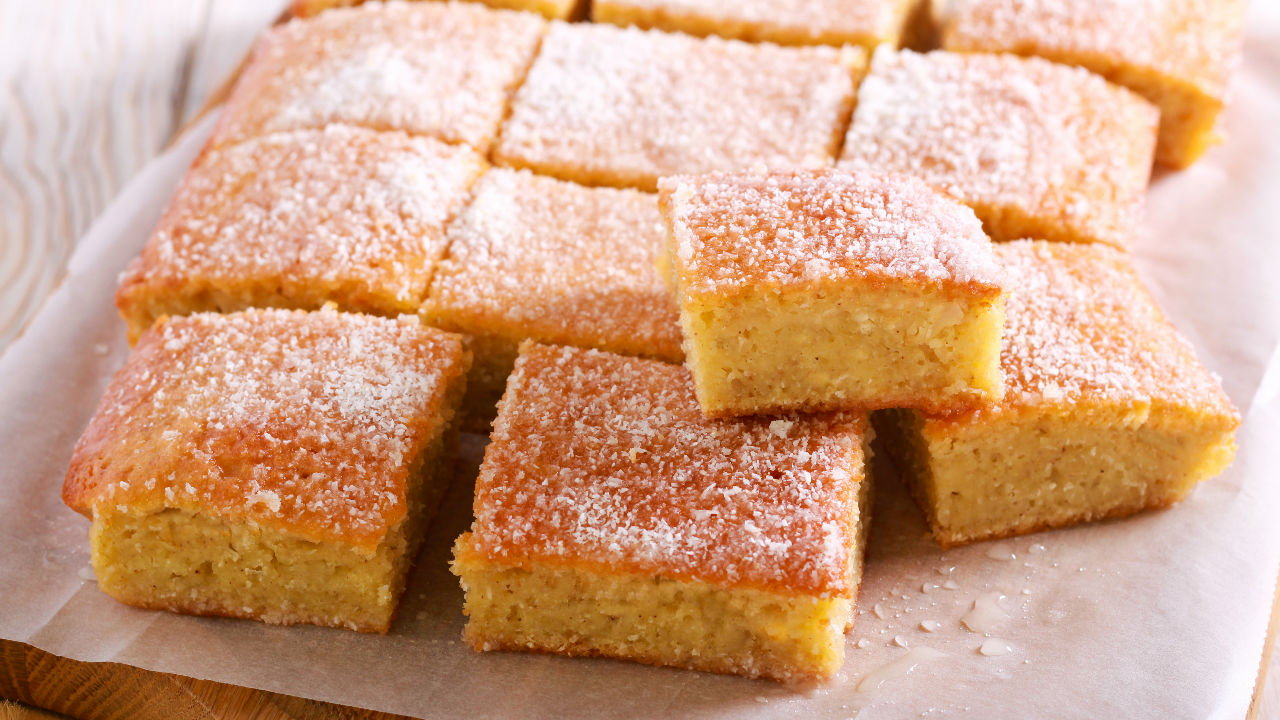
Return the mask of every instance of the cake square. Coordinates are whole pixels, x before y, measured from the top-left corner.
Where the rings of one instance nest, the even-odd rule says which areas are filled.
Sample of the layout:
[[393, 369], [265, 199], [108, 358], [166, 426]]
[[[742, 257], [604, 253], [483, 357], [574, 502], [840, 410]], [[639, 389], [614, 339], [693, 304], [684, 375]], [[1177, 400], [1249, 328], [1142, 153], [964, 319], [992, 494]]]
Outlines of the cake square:
[[849, 168], [914, 174], [972, 206], [994, 240], [1014, 240], [1024, 237], [1125, 246], [1140, 224], [1150, 174], [1158, 113], [1147, 101], [1084, 70], [1017, 56], [878, 50], [859, 92], [858, 106], [845, 141], [841, 165]]
[[626, 659], [655, 664], [792, 681], [826, 678], [839, 670], [860, 581], [870, 482], [863, 472], [869, 437], [865, 415], [842, 413], [719, 421], [705, 419], [697, 409], [688, 372], [680, 366], [583, 349], [528, 344], [523, 344], [477, 480], [474, 525], [456, 543], [453, 569], [465, 589], [466, 641], [477, 650], [525, 650]]
[[269, 309], [222, 315], [205, 313], [162, 321], [144, 335], [109, 387], [74, 451], [62, 493], [66, 504], [92, 519], [91, 554], [99, 588], [124, 604], [183, 613], [248, 618], [279, 624], [305, 623], [375, 632], [387, 632], [418, 544], [447, 484], [453, 420], [470, 360], [461, 337], [422, 326], [414, 317], [388, 319], [326, 310], [311, 312]]
[[861, 50], [852, 48], [790, 48], [592, 24], [553, 23], [525, 82], [517, 93], [493, 154], [495, 162], [589, 185], [603, 185], [654, 190], [659, 176], [762, 166], [826, 166], [832, 163], [854, 99], [855, 77], [865, 59]]
[[508, 108], [510, 96], [524, 76], [545, 29], [545, 21], [533, 14], [490, 10], [478, 4], [446, 2], [380, 2], [322, 13], [313, 18], [294, 20], [271, 29], [258, 42], [222, 113], [212, 143], [223, 145], [274, 132], [322, 127], [337, 123], [430, 136], [451, 143], [464, 143], [486, 153]]
[[1217, 380], [1198, 361], [1190, 344], [1170, 325], [1123, 253], [1106, 247], [1021, 241], [996, 246], [996, 255], [1009, 277], [1010, 288], [1002, 363], [1007, 389], [1003, 399], [989, 406], [946, 416], [896, 409], [875, 416], [876, 426], [904, 470], [939, 544], [946, 546], [1021, 534], [1168, 506], [1184, 498], [1198, 482], [1220, 473], [1232, 460], [1239, 417]]
[[467, 428], [488, 428], [522, 340], [585, 347], [676, 362], [683, 360], [676, 307], [656, 267], [665, 239], [656, 196], [633, 190], [587, 187], [521, 171], [494, 168], [476, 183], [472, 202], [449, 228], [450, 254], [441, 263], [422, 313], [428, 324], [473, 336], [475, 356], [466, 405]]
[[1177, 169], [1189, 166], [1219, 139], [1217, 121], [1226, 101], [1230, 78], [1240, 56], [1246, 0], [957, 0], [953, 1], [944, 16], [942, 41], [947, 50], [1013, 53], [1036, 56], [1089, 69], [1144, 96], [1162, 110], [1155, 160]]
[[767, 0], [727, 3], [722, 0], [594, 0], [591, 10], [593, 21], [686, 33], [697, 36], [717, 36], [753, 42], [765, 41], [786, 45], [857, 45], [871, 49], [881, 44], [900, 45], [916, 23], [927, 17], [921, 0]]
[[[549, 19], [571, 19], [581, 14], [582, 7], [587, 0], [475, 0], [490, 7], [502, 9], [521, 10], [537, 13]], [[296, 17], [308, 17], [329, 9], [340, 7], [347, 7], [364, 4], [365, 0], [295, 0], [291, 6], [291, 14]]]
[[161, 316], [262, 307], [317, 309], [331, 301], [344, 310], [391, 316], [416, 312], [428, 292], [431, 275], [446, 247], [445, 227], [466, 201], [468, 189], [485, 167], [480, 155], [464, 146], [451, 146], [430, 138], [333, 125], [324, 128], [267, 135], [238, 145], [208, 150], [187, 174], [145, 248], [124, 273], [116, 299], [132, 340]]
[[999, 352], [1003, 313], [1003, 284], [989, 242], [973, 212], [914, 179], [828, 170], [764, 173], [728, 173], [663, 179], [661, 197], [669, 226], [668, 277], [677, 299], [687, 358], [703, 412], [713, 417], [797, 410], [910, 407], [947, 411], [1000, 397]]

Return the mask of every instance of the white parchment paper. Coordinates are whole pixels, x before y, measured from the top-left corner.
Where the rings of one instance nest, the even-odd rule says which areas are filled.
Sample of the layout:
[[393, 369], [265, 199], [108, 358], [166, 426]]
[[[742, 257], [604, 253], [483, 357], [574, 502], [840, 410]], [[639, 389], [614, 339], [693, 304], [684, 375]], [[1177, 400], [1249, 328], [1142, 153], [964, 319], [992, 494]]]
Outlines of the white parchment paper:
[[[1280, 1], [1254, 0], [1246, 60], [1227, 121], [1230, 140], [1189, 171], [1157, 178], [1152, 191], [1147, 232], [1135, 250], [1142, 270], [1172, 318], [1194, 342], [1246, 416], [1235, 466], [1176, 508], [1131, 519], [941, 552], [927, 539], [917, 513], [893, 484], [882, 488], [859, 613], [845, 668], [834, 683], [804, 692], [762, 682], [606, 661], [472, 652], [461, 643], [461, 591], [447, 569], [448, 546], [469, 522], [469, 481], [482, 448], [478, 441], [467, 442], [456, 482], [417, 566], [393, 632], [388, 637], [309, 627], [279, 628], [246, 621], [192, 618], [127, 608], [100, 594], [88, 571], [87, 522], [60, 504], [59, 491], [70, 449], [127, 350], [111, 299], [117, 274], [143, 243], [170, 193], [209, 130], [207, 122], [136, 178], [92, 229], [70, 263], [69, 279], [0, 361], [0, 636], [83, 661], [106, 661], [397, 713], [438, 718], [721, 717], [1242, 718], [1254, 685], [1280, 556], [1280, 354], [1280, 11]], [[977, 651], [988, 637], [965, 629], [960, 618], [993, 593], [997, 607], [986, 634], [1012, 649], [992, 657]], [[920, 646], [940, 652], [908, 673], [886, 672], [878, 689], [862, 679]]]

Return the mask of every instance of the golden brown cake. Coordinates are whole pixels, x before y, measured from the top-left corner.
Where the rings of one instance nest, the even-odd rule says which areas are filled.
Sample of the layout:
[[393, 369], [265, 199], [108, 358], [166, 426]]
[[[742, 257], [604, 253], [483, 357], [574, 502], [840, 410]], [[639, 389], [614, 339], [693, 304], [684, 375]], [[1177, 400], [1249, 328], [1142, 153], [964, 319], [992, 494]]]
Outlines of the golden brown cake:
[[92, 519], [91, 559], [101, 589], [124, 604], [194, 614], [249, 618], [280, 624], [307, 623], [383, 633], [388, 629], [408, 570], [427, 523], [448, 482], [447, 457], [453, 437], [450, 428], [470, 360], [461, 337], [421, 326], [415, 318], [387, 319], [332, 311], [253, 310], [229, 315], [203, 314], [166, 320], [144, 334], [122, 370], [117, 373], [74, 451], [62, 495], [68, 505]]
[[703, 412], [713, 417], [795, 410], [909, 407], [949, 410], [999, 398], [1002, 388], [998, 366], [1004, 302], [1001, 275], [992, 258], [991, 244], [971, 210], [913, 179], [829, 170], [664, 178], [660, 192], [670, 231], [668, 259], [671, 282], [679, 307], [687, 357]]
[[471, 2], [389, 2], [329, 11], [312, 18], [292, 21], [268, 31], [255, 47], [250, 61], [233, 90], [214, 133], [213, 144], [223, 145], [274, 132], [318, 127], [338, 123], [431, 136], [452, 143], [466, 143], [486, 153], [507, 110], [511, 94], [522, 79], [545, 29], [545, 21], [533, 14], [491, 10]]
[[543, 342], [592, 348], [677, 362], [683, 359], [675, 305], [655, 267], [665, 240], [656, 196], [632, 190], [586, 187], [521, 171], [493, 169], [476, 184], [473, 201], [449, 229], [450, 254], [441, 264], [422, 313], [429, 324], [475, 337], [475, 358], [466, 405], [467, 429], [487, 428], [522, 340], [530, 338]]
[[918, 0], [738, 0], [732, 3], [721, 0], [593, 0], [591, 12], [594, 21], [681, 32], [701, 36], [718, 36], [749, 41], [765, 41], [788, 45], [830, 44], [835, 45], [853, 44], [869, 48], [885, 43], [896, 46], [901, 43], [922, 3]]
[[[551, 19], [568, 19], [578, 16], [587, 0], [477, 0], [485, 5], [495, 8], [535, 12]], [[307, 17], [332, 8], [353, 6], [363, 4], [366, 0], [294, 0], [291, 6], [291, 14], [297, 17]]]
[[987, 407], [945, 416], [898, 409], [875, 415], [876, 425], [905, 470], [939, 544], [948, 546], [1053, 528], [1167, 506], [1184, 498], [1197, 483], [1222, 471], [1233, 458], [1239, 418], [1216, 378], [1201, 366], [1188, 342], [1169, 324], [1124, 254], [1106, 247], [1020, 241], [996, 246], [996, 254], [1011, 282], [1002, 363], [1007, 388], [1004, 399]]
[[593, 655], [788, 681], [827, 678], [839, 670], [859, 584], [870, 480], [864, 477], [866, 422], [861, 414], [834, 414], [711, 421], [699, 413], [687, 371], [679, 366], [582, 349], [527, 344], [523, 345], [477, 480], [474, 527], [456, 543], [454, 568], [466, 592], [466, 641], [477, 650], [529, 650], [571, 655]]
[[523, 86], [518, 91], [494, 152], [494, 162], [582, 183], [654, 190], [659, 176], [766, 166], [824, 166], [832, 163], [854, 99], [855, 77], [865, 60], [862, 51], [851, 48], [788, 48], [600, 25], [553, 23]]
[[878, 50], [859, 92], [858, 106], [844, 144], [842, 167], [915, 174], [973, 207], [994, 240], [1012, 240], [1024, 237], [1125, 246], [1141, 221], [1155, 142], [1157, 112], [1147, 101], [1086, 71], [1037, 59], [1012, 56]]
[[133, 340], [160, 316], [263, 307], [317, 309], [329, 301], [342, 309], [390, 316], [416, 312], [426, 295], [433, 270], [446, 248], [445, 225], [466, 202], [468, 189], [485, 165], [475, 151], [422, 137], [333, 125], [323, 129], [273, 134], [230, 147], [208, 150], [187, 174], [143, 252], [123, 274], [116, 300]]
[[943, 42], [948, 50], [1019, 53], [1085, 67], [1146, 97], [1162, 110], [1156, 160], [1176, 168], [1187, 167], [1219, 139], [1216, 122], [1227, 98], [1229, 81], [1240, 54], [1246, 0], [951, 0], [944, 15]]

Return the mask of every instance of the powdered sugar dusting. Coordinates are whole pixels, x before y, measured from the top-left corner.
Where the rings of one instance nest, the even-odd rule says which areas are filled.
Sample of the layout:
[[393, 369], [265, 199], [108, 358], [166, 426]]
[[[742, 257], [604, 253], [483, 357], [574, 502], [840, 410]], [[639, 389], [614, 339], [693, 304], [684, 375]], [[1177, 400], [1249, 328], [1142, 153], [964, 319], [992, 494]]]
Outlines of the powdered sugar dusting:
[[511, 378], [477, 484], [474, 546], [489, 557], [513, 561], [548, 559], [732, 585], [762, 586], [815, 594], [847, 596], [854, 591], [848, 576], [855, 544], [857, 488], [862, 479], [864, 419], [856, 415], [787, 416], [793, 426], [784, 437], [771, 430], [768, 418], [728, 421], [709, 421], [699, 413], [688, 372], [679, 366], [585, 350], [526, 344]]
[[200, 314], [173, 319], [144, 334], [126, 366], [114, 378], [75, 452], [68, 480], [68, 497], [82, 507], [108, 503], [146, 509], [158, 506], [186, 508], [234, 519], [250, 518], [319, 539], [340, 538], [362, 545], [374, 545], [405, 512], [405, 492], [410, 463], [439, 428], [444, 383], [461, 374], [461, 338], [419, 325], [413, 317], [397, 320], [324, 311], [255, 310], [228, 315]]
[[951, 0], [944, 28], [944, 45], [949, 49], [1016, 52], [1085, 63], [1093, 69], [1108, 74], [1116, 67], [1125, 66], [1172, 77], [1193, 85], [1212, 97], [1223, 98], [1230, 73], [1238, 60], [1246, 0], [1000, 0]]
[[[835, 39], [869, 45], [887, 41], [895, 43], [905, 24], [911, 3], [901, 0], [735, 0], [729, 3], [722, 0], [596, 0], [597, 14], [603, 8], [639, 11], [647, 18], [662, 17], [668, 29], [697, 32], [702, 22], [715, 23], [717, 34], [751, 40], [764, 39], [794, 43], [830, 42]], [[689, 19], [698, 19], [696, 26]]]
[[467, 191], [484, 164], [475, 151], [426, 138], [334, 125], [322, 129], [268, 135], [239, 145], [210, 151], [187, 175], [151, 240], [122, 278], [121, 305], [150, 302], [154, 295], [193, 297], [247, 286], [260, 303], [315, 307], [330, 299], [347, 308], [392, 314], [414, 311], [426, 295], [431, 272], [445, 248], [444, 225], [464, 204]]
[[336, 122], [382, 129], [396, 129], [488, 149], [506, 110], [508, 99], [532, 59], [546, 22], [532, 14], [490, 10], [472, 3], [414, 2], [377, 2], [354, 8], [333, 10], [305, 20], [295, 20], [272, 30], [261, 40], [231, 99], [214, 139], [218, 145], [276, 131], [319, 127]]
[[496, 334], [516, 340], [532, 337], [540, 341], [590, 347], [675, 361], [682, 359], [675, 304], [655, 268], [665, 237], [656, 197], [633, 190], [589, 188], [520, 171], [493, 169], [476, 184], [473, 201], [449, 230], [450, 256], [441, 264], [426, 311], [433, 321], [464, 332]]
[[976, 411], [976, 415], [1039, 404], [1065, 404], [1087, 398], [1143, 403], [1158, 400], [1217, 413], [1230, 420], [1236, 413], [1217, 380], [1198, 361], [1190, 344], [1172, 327], [1141, 282], [1126, 254], [1104, 247], [1022, 241], [996, 245], [996, 255], [1010, 281], [1002, 362], [1007, 391], [1003, 402], [993, 408]]
[[1029, 222], [1062, 235], [1048, 239], [1099, 241], [1125, 245], [1140, 219], [1154, 148], [1157, 113], [1148, 103], [1086, 71], [1039, 60], [1011, 56], [897, 52], [887, 49], [878, 50], [859, 92], [858, 107], [845, 141], [842, 167], [913, 174], [974, 206], [996, 240], [1012, 240], [1024, 235]]
[[652, 190], [659, 176], [760, 166], [819, 166], [832, 163], [835, 144], [854, 94], [853, 67], [861, 62], [860, 52], [827, 48], [787, 48], [599, 25], [553, 23], [523, 86], [518, 91], [494, 155], [499, 162], [571, 179]]
[[691, 294], [711, 294], [764, 285], [784, 286], [850, 277], [885, 277], [945, 286], [971, 285], [988, 291], [999, 290], [1001, 274], [992, 257], [991, 245], [972, 211], [913, 179], [833, 170], [763, 174], [717, 174], [663, 179], [662, 191], [676, 248], [675, 255], [683, 290]]

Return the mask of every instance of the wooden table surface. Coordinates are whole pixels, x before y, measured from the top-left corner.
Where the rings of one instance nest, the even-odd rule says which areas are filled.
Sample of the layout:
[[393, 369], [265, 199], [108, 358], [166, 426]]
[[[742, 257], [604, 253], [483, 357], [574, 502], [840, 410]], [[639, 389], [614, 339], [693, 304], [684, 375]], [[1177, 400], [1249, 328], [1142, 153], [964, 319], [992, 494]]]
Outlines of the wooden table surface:
[[[278, 16], [286, 0], [0, 0], [0, 351], [14, 339], [58, 281], [77, 240], [132, 175], [169, 143], [240, 62], [258, 31]], [[242, 720], [394, 718], [386, 715], [116, 665], [73, 662], [18, 643], [0, 641], [0, 696], [74, 717], [108, 720]], [[1253, 718], [1280, 720], [1280, 679], [1266, 684], [1256, 697]], [[0, 705], [0, 719], [38, 717], [16, 706]], [[1271, 675], [1280, 678], [1280, 656], [1266, 663]]]

